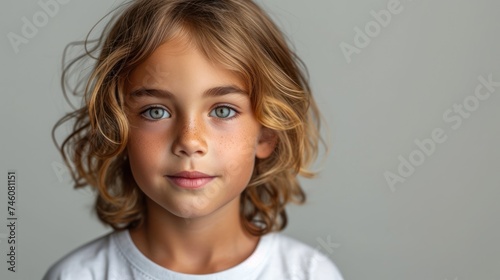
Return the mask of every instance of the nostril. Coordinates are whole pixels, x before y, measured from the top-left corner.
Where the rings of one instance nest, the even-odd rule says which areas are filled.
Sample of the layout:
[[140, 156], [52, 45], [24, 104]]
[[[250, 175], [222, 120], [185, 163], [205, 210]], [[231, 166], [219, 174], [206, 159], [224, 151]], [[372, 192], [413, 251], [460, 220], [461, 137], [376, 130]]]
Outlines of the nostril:
[[172, 151], [175, 155], [180, 156], [192, 156], [197, 154], [202, 155], [206, 153], [208, 149], [206, 140], [201, 132], [199, 128], [191, 126], [184, 126], [177, 135], [172, 147]]

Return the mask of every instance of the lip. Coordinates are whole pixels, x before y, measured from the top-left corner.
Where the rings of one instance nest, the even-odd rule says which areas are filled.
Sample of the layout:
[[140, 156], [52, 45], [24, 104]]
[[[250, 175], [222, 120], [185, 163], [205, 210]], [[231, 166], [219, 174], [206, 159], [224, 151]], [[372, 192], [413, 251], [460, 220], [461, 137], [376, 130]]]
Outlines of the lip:
[[195, 171], [184, 171], [169, 175], [165, 176], [172, 182], [176, 185], [182, 188], [191, 189], [196, 189], [202, 187], [215, 178], [215, 176], [211, 176], [201, 172]]
[[170, 175], [167, 176], [170, 177], [176, 177], [191, 178], [189, 179], [196, 178], [203, 178], [214, 177], [201, 172], [195, 171], [183, 171]]

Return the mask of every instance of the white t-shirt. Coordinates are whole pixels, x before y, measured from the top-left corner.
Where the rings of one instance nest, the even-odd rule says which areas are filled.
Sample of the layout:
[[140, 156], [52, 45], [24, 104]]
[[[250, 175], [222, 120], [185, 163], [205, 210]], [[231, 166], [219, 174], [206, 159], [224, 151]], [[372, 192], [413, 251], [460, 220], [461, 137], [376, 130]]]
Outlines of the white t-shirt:
[[42, 280], [81, 280], [98, 279], [121, 280], [161, 280], [165, 279], [178, 280], [198, 280], [202, 279], [221, 280], [225, 279], [232, 280], [279, 280], [283, 279], [290, 280], [344, 280], [335, 264], [320, 252], [299, 241], [275, 232], [262, 236], [254, 252], [243, 262], [229, 269], [216, 273], [201, 275], [186, 274], [173, 271], [156, 264], [141, 253], [131, 239], [128, 230], [122, 231], [115, 231], [92, 241], [74, 250], [55, 263], [47, 272]]

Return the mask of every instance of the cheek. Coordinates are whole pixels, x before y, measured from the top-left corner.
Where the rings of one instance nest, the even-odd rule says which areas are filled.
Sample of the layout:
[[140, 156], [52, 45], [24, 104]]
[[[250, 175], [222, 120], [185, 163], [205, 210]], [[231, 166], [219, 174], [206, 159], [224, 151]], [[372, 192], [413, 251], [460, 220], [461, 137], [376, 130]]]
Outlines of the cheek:
[[165, 129], [159, 126], [155, 126], [150, 127], [132, 128], [130, 131], [127, 146], [130, 152], [134, 153], [136, 156], [141, 157], [149, 158], [152, 156], [156, 155], [158, 156], [164, 153], [167, 148], [168, 140], [165, 136]]
[[224, 173], [230, 185], [246, 185], [250, 179], [252, 174], [255, 162], [256, 143], [256, 139], [249, 136], [242, 135], [238, 137], [225, 138], [219, 146], [219, 155], [217, 158], [222, 161], [221, 163], [224, 167]]
[[162, 159], [161, 155], [165, 153], [165, 145], [162, 145], [162, 140], [155, 134], [147, 131], [135, 130], [131, 130], [127, 145], [127, 151], [132, 172], [137, 182], [144, 181], [151, 177], [146, 175], [159, 171], [160, 169]]

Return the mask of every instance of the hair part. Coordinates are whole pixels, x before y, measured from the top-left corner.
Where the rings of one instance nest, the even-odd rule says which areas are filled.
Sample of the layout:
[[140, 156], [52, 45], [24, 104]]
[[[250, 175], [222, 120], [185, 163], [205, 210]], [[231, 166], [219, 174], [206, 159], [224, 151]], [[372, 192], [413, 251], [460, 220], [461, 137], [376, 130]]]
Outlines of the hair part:
[[[240, 213], [246, 230], [255, 235], [281, 230], [287, 226], [286, 204], [290, 202], [301, 204], [305, 202], [306, 196], [297, 179], [297, 174], [309, 178], [316, 174], [307, 168], [316, 159], [319, 141], [326, 145], [319, 133], [321, 115], [311, 93], [306, 76], [307, 71], [303, 63], [288, 46], [285, 37], [261, 8], [249, 0], [138, 0], [126, 3], [119, 8], [122, 12], [114, 16], [106, 26], [92, 49], [87, 49], [88, 35], [84, 43], [86, 52], [65, 66], [62, 77], [62, 85], [65, 96], [69, 74], [76, 61], [93, 57], [96, 61], [83, 90], [73, 89], [72, 94], [84, 96], [85, 105], [60, 119], [53, 129], [54, 140], [71, 172], [76, 188], [89, 185], [97, 190], [95, 210], [100, 220], [116, 230], [135, 227], [143, 222], [145, 213], [145, 195], [137, 185], [132, 175], [126, 151], [129, 128], [124, 100], [126, 80], [133, 69], [143, 62], [160, 45], [181, 36], [187, 39], [210, 60], [236, 73], [245, 82], [257, 120], [264, 126], [275, 132], [278, 138], [277, 145], [271, 156], [265, 159], [256, 159], [254, 172], [247, 188], [242, 192]], [[74, 120], [73, 131], [59, 146], [54, 136], [56, 128], [69, 120]], [[100, 51], [98, 58], [92, 55]]]

